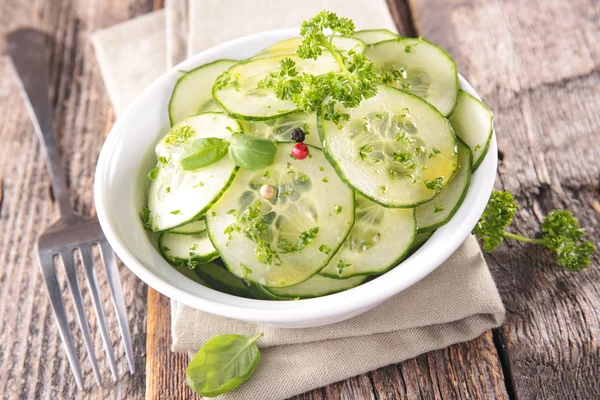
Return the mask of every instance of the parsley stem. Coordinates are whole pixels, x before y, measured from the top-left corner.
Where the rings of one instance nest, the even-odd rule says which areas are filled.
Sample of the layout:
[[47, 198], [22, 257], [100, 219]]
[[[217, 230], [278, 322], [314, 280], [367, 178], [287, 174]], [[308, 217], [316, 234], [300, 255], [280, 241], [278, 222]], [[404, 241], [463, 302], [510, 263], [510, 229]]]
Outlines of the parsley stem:
[[510, 233], [511, 232], [504, 231], [503, 234], [504, 237], [512, 239], [523, 242], [535, 244], [544, 244], [544, 239], [541, 238], [537, 239], [528, 238], [523, 236]]
[[334, 31], [331, 36], [323, 44], [330, 52], [340, 67], [342, 71], [342, 75], [346, 77], [349, 84], [353, 87], [354, 91], [358, 93], [360, 92], [358, 88], [354, 82], [352, 78], [352, 73], [348, 70], [342, 57], [333, 44], [333, 40], [335, 33]]

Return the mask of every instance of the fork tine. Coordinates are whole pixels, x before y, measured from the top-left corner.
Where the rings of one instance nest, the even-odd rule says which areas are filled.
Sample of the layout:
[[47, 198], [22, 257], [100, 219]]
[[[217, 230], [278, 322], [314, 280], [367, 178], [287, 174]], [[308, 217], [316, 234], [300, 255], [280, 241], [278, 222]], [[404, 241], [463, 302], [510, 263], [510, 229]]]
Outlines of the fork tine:
[[120, 280], [114, 254], [106, 239], [99, 240], [99, 247], [111, 293], [113, 303], [117, 316], [118, 323], [120, 328], [124, 343], [125, 351], [131, 374], [135, 374], [135, 368], [133, 352], [124, 299]]
[[96, 274], [93, 261], [91, 257], [90, 247], [86, 245], [78, 248], [84, 270], [84, 272], [91, 295], [93, 304], [100, 329], [101, 336], [103, 340], [105, 350], [112, 377], [114, 381], [118, 381], [118, 373], [111, 341], [109, 336], [105, 317], [99, 292]]
[[67, 355], [68, 361], [78, 387], [81, 391], [85, 389], [77, 356], [74, 347], [71, 334], [68, 325], [68, 321], [63, 301], [61, 295], [61, 290], [57, 279], [55, 266], [52, 253], [39, 253], [39, 260], [40, 268], [50, 300], [50, 302], [59, 331], [60, 336]]
[[74, 266], [73, 255], [70, 251], [64, 251], [60, 253], [66, 272], [67, 282], [75, 308], [76, 313], [83, 336], [88, 355], [97, 384], [101, 386], [102, 384], [101, 377], [91, 337], [90, 335], [88, 323], [85, 315], [83, 301]]

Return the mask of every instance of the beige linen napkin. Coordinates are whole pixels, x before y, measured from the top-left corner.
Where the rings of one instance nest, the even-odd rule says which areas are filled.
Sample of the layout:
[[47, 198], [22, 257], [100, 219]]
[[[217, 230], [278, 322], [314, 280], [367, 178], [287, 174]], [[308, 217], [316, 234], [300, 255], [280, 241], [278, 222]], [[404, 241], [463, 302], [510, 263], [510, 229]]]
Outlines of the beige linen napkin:
[[[504, 310], [500, 297], [475, 239], [470, 236], [453, 256], [426, 278], [373, 310], [352, 319], [324, 327], [300, 329], [284, 329], [252, 324], [206, 314], [172, 301], [172, 328], [173, 350], [195, 353], [203, 343], [213, 336], [224, 333], [238, 333], [251, 335], [261, 331], [265, 334], [258, 344], [263, 348], [261, 364], [252, 379], [233, 392], [222, 396], [223, 399], [279, 400], [390, 364], [414, 357], [419, 354], [471, 339], [502, 323]], [[269, 0], [238, 1], [234, 0], [189, 0], [189, 33], [188, 49], [194, 53], [229, 39], [269, 29], [297, 26], [303, 20], [325, 8], [353, 18], [359, 29], [381, 27], [396, 30], [384, 0], [305, 0], [295, 7], [295, 3]], [[181, 56], [181, 25], [176, 18], [181, 18], [182, 0], [170, 0], [167, 4], [167, 40], [165, 45], [165, 13], [156, 12], [96, 33], [93, 39], [100, 65], [111, 99], [118, 113], [151, 81]], [[140, 63], [147, 68], [139, 69]]]

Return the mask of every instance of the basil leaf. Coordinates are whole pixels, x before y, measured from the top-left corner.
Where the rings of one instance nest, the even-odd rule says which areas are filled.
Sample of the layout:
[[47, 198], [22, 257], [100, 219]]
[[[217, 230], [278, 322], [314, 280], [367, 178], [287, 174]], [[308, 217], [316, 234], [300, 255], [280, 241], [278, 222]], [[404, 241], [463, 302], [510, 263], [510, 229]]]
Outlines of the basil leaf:
[[233, 334], [217, 335], [204, 344], [190, 362], [187, 369], [187, 384], [197, 393], [203, 396], [214, 397], [234, 389], [250, 378], [254, 372], [260, 360], [260, 352], [255, 343], [263, 335], [262, 333], [253, 337]]
[[193, 141], [189, 146], [184, 156], [180, 160], [181, 167], [185, 170], [194, 170], [208, 166], [218, 161], [226, 155], [229, 144], [227, 141], [219, 138], [202, 138]]
[[273, 141], [266, 139], [254, 137], [238, 133], [234, 133], [230, 139], [229, 155], [235, 164], [240, 167], [247, 170], [258, 170], [266, 167], [272, 164], [277, 151], [277, 146]]

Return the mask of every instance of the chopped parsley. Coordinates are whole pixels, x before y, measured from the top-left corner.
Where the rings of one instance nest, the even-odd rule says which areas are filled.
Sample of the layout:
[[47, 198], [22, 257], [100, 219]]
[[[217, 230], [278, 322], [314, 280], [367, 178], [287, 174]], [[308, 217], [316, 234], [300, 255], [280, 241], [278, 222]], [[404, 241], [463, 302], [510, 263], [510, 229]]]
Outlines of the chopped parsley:
[[340, 214], [342, 211], [342, 206], [338, 205], [335, 205], [334, 207], [334, 211], [336, 214]]
[[443, 211], [444, 209], [443, 207], [437, 206], [435, 207], [434, 208], [433, 213], [438, 213]]
[[194, 135], [195, 131], [193, 128], [187, 125], [183, 125], [179, 126], [176, 126], [171, 129], [166, 136], [163, 142], [168, 145], [176, 145], [185, 143], [187, 139]]
[[368, 154], [370, 154], [372, 151], [373, 147], [371, 142], [369, 142], [359, 148], [359, 157], [364, 161]]
[[440, 192], [442, 188], [443, 178], [444, 177], [439, 177], [434, 179], [425, 181], [425, 185], [427, 189], [434, 190], [436, 194]]
[[176, 210], [169, 212], [174, 215], [182, 214], [181, 213], [181, 211], [179, 210]]
[[337, 264], [336, 267], [337, 272], [338, 276], [342, 276], [344, 269], [349, 267], [353, 265], [349, 263], [346, 263], [342, 260], [340, 259]]
[[143, 207], [141, 211], [140, 212], [140, 218], [145, 229], [152, 231], [152, 223], [150, 215], [150, 209], [147, 207]]
[[332, 249], [325, 245], [321, 245], [319, 248], [319, 251], [325, 254], [329, 255]]

